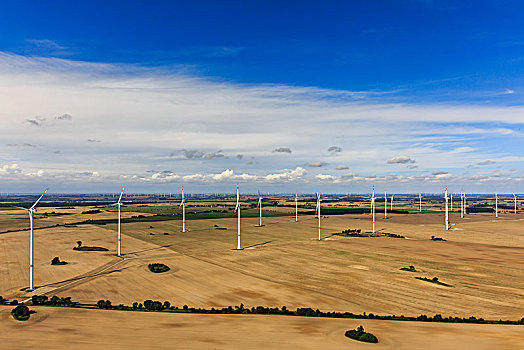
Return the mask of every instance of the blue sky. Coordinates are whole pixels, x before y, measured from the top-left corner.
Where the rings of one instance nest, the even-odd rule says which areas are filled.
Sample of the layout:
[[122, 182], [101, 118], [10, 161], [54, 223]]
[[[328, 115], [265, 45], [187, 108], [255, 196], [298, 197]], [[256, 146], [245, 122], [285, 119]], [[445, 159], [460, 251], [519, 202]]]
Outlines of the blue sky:
[[[4, 143], [0, 145], [0, 175], [8, 191], [21, 191], [49, 183], [58, 191], [106, 191], [124, 181], [135, 191], [170, 191], [188, 181], [195, 191], [225, 191], [235, 182], [244, 182], [245, 190], [367, 192], [372, 184], [395, 191], [439, 191], [443, 186], [468, 187], [477, 192], [523, 191], [523, 112], [524, 44], [523, 3], [516, 1], [405, 1], [205, 1], [183, 2], [172, 1], [4, 2], [0, 6], [0, 83], [6, 108], [0, 114]], [[107, 127], [120, 128], [121, 132], [107, 133]], [[280, 148], [289, 148], [291, 152], [275, 152]]]

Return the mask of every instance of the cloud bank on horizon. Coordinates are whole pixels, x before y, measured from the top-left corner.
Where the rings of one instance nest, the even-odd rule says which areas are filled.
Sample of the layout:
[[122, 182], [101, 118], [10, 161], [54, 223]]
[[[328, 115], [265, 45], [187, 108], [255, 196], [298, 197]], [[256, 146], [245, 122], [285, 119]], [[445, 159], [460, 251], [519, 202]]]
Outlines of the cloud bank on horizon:
[[276, 84], [238, 84], [181, 72], [164, 67], [154, 68], [125, 64], [96, 63], [64, 59], [24, 56], [3, 52], [0, 56], [0, 170], [1, 192], [35, 192], [44, 184], [59, 191], [107, 191], [123, 183], [132, 191], [175, 191], [181, 183], [189, 183], [198, 192], [228, 192], [237, 181], [247, 190], [263, 189], [277, 192], [312, 191], [335, 192], [368, 192], [372, 183], [392, 191], [418, 192], [440, 191], [445, 185], [480, 192], [524, 192], [523, 107], [514, 106], [457, 104], [416, 104], [383, 102], [378, 94]]

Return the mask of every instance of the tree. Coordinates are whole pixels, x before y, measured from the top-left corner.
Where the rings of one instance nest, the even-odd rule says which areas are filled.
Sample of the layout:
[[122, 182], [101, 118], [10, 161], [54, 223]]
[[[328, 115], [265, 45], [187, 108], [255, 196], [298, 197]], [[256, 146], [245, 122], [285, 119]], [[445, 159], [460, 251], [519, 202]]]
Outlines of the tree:
[[163, 305], [163, 308], [168, 309], [171, 305], [169, 301], [165, 301]]
[[22, 321], [28, 320], [30, 317], [30, 311], [28, 307], [22, 304], [18, 305], [11, 311], [12, 316], [17, 320]]
[[77, 243], [77, 248], [80, 248], [82, 245], [82, 241], [78, 240], [80, 241], [75, 242]]

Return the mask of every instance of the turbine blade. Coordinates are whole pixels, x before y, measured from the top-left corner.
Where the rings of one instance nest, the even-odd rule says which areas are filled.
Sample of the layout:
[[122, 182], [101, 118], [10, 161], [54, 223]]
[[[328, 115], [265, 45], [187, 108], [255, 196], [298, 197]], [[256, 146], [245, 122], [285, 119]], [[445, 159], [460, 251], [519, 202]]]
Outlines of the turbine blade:
[[38, 203], [46, 193], [48, 190], [48, 188], [46, 188], [46, 189], [43, 193], [33, 205], [33, 206], [30, 207], [30, 209], [34, 209]]
[[124, 192], [125, 187], [123, 187], [119, 198], [118, 203], [120, 203]]

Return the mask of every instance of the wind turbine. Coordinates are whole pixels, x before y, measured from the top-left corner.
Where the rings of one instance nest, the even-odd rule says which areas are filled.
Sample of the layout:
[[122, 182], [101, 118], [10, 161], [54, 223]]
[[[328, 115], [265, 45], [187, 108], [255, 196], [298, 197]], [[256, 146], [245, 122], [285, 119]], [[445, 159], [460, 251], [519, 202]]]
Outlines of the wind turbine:
[[445, 229], [448, 230], [449, 230], [449, 222], [448, 205], [448, 195], [447, 186], [445, 189], [445, 227], [446, 225]]
[[391, 210], [393, 210], [393, 201], [394, 195], [392, 195], [391, 198]]
[[259, 215], [259, 226], [262, 227], [262, 198], [260, 194], [260, 191], [258, 191], [258, 199]]
[[453, 195], [451, 192], [450, 197], [450, 210], [453, 211]]
[[295, 222], [298, 222], [298, 195], [296, 192], [295, 199], [295, 208], [296, 210], [295, 215], [296, 213], [295, 218]]
[[182, 232], [186, 233], [186, 228], [185, 211], [185, 203], [184, 190], [182, 186], [181, 202], [180, 205], [182, 208], [182, 224], [183, 222], [182, 228]]
[[237, 250], [241, 250], [241, 216], [240, 211], [239, 192], [239, 187], [237, 183], [237, 198], [235, 210], [238, 214], [238, 227]]
[[374, 184], [373, 187], [371, 200], [371, 204], [372, 222], [372, 232], [375, 233], [375, 199]]
[[125, 187], [123, 187], [119, 198], [117, 203], [112, 204], [118, 206], [118, 241], [117, 256], [121, 257], [121, 208], [122, 204], [121, 201], [124, 191]]
[[318, 239], [320, 242], [321, 238], [321, 221], [320, 204], [321, 200], [320, 195], [321, 197], [320, 193], [316, 193], [317, 201], [316, 208], [316, 212], [318, 216]]
[[496, 192], [495, 193], [495, 215], [497, 219], [498, 217], [498, 196]]
[[422, 203], [421, 200], [422, 197], [420, 192], [419, 194], [419, 212], [421, 212], [422, 205], [420, 204]]
[[514, 213], [517, 214], [517, 199], [515, 194], [513, 194], [514, 198]]
[[464, 194], [462, 190], [461, 191], [460, 195], [461, 199], [461, 218], [465, 217], [464, 216]]
[[465, 191], [464, 193], [464, 215], [468, 214], [467, 213], [467, 199]]
[[385, 216], [384, 219], [387, 219], [387, 199], [386, 190], [385, 193], [384, 198], [385, 208], [384, 212]]
[[46, 189], [43, 193], [38, 199], [30, 208], [18, 207], [16, 207], [27, 211], [28, 211], [29, 216], [30, 220], [30, 287], [29, 287], [32, 291], [34, 288], [33, 278], [34, 276], [34, 239], [33, 218], [33, 214], [37, 211], [36, 207], [38, 203], [48, 190], [47, 187]]

